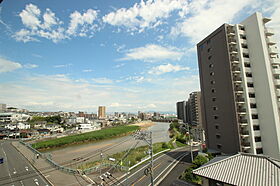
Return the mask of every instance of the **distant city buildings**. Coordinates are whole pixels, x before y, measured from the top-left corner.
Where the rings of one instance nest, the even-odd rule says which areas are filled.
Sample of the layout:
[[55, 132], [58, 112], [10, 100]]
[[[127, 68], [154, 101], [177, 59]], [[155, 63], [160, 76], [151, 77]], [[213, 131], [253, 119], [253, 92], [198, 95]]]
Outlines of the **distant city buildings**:
[[98, 109], [98, 119], [105, 119], [106, 117], [106, 107], [104, 106], [99, 106]]
[[0, 113], [5, 112], [6, 112], [6, 104], [0, 104]]
[[202, 95], [202, 113], [205, 126], [207, 146], [211, 149], [225, 153], [232, 153], [243, 152], [255, 154], [264, 154], [280, 160], [280, 120], [279, 115], [280, 101], [280, 61], [276, 43], [273, 37], [274, 33], [272, 29], [268, 28], [266, 24], [271, 19], [262, 17], [261, 13], [255, 13], [239, 24], [224, 24], [204, 39], [197, 45], [199, 69], [200, 73], [200, 83]]
[[177, 108], [177, 118], [181, 120], [185, 123], [187, 123], [195, 126], [202, 125], [201, 104], [201, 94], [199, 91], [195, 91], [195, 92], [190, 93], [188, 100], [186, 101], [177, 102], [176, 106]]

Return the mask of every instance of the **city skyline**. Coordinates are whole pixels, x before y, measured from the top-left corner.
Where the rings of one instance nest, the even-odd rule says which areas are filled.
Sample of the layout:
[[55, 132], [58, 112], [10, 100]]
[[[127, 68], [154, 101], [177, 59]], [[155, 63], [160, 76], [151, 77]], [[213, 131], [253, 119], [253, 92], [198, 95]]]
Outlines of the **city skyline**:
[[[180, 100], [185, 100], [190, 92], [199, 91], [199, 80], [195, 44], [217, 27], [226, 22], [234, 24], [239, 22], [255, 11], [260, 11], [265, 16], [272, 18], [272, 27], [276, 29], [280, 28], [280, 6], [278, 1], [265, 1], [251, 0], [246, 2], [238, 0], [233, 8], [231, 1], [225, 1], [221, 4], [217, 1], [186, 1], [172, 0], [139, 1], [112, 1], [108, 2], [84, 1], [78, 5], [67, 1], [62, 1], [54, 4], [50, 2], [4, 0], [0, 5], [0, 27], [1, 31], [0, 42], [0, 102], [34, 111], [82, 111], [95, 112], [99, 105], [105, 105], [109, 112], [120, 111], [128, 111], [135, 112], [139, 110], [148, 111], [175, 111], [175, 103]], [[221, 14], [216, 13], [222, 10]]]

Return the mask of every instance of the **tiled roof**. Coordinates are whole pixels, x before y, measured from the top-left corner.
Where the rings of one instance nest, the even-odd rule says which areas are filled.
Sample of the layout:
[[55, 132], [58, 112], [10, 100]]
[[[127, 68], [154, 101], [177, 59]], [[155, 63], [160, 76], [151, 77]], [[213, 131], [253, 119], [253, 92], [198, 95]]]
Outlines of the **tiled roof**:
[[193, 173], [197, 175], [215, 180], [229, 184], [241, 186], [280, 186], [280, 161], [275, 159], [270, 158], [266, 156], [248, 154], [244, 153], [240, 153], [223, 159], [219, 161], [215, 161], [199, 168], [194, 170]]

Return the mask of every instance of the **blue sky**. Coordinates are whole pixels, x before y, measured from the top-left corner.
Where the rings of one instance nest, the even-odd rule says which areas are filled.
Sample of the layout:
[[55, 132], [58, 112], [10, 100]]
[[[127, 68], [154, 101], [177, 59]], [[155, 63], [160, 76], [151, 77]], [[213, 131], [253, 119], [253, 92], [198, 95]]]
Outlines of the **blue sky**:
[[199, 90], [199, 79], [195, 44], [223, 23], [238, 23], [254, 12], [259, 11], [274, 20], [270, 25], [280, 31], [280, 2], [276, 0], [222, 0], [197, 0], [193, 1], [177, 0], [150, 0], [146, 1], [134, 0], [91, 0], [71, 1], [67, 0], [53, 1], [4, 0], [0, 5], [0, 102], [34, 111], [81, 111], [96, 112], [99, 105], [105, 105], [110, 112], [119, 111], [135, 112], [139, 110], [144, 111], [175, 111], [175, 103], [188, 97], [190, 92]]

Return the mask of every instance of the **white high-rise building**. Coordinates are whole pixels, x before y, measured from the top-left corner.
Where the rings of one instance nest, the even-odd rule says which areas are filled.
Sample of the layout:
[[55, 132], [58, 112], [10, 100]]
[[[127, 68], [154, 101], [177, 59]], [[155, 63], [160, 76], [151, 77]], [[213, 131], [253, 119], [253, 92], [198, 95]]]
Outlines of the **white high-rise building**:
[[200, 73], [200, 79], [202, 95], [202, 111], [206, 134], [206, 139], [208, 148], [220, 151], [224, 153], [246, 152], [256, 154], [264, 154], [274, 158], [280, 159], [280, 120], [279, 116], [280, 110], [280, 61], [278, 51], [274, 37], [274, 31], [266, 25], [271, 19], [263, 17], [260, 13], [255, 13], [240, 23], [235, 25], [227, 24], [223, 25], [207, 37], [197, 45]]

